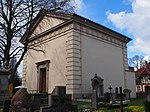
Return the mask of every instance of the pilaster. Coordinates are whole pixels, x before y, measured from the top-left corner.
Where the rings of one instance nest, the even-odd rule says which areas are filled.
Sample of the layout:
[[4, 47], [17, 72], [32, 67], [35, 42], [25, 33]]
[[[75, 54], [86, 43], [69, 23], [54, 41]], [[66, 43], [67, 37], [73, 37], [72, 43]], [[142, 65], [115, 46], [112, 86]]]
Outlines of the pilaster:
[[70, 36], [67, 37], [66, 44], [66, 48], [67, 58], [66, 56], [67, 64], [66, 66], [67, 72], [66, 76], [67, 80], [67, 85], [66, 83], [67, 88], [67, 92], [70, 93], [77, 94], [81, 93], [81, 38], [79, 34], [72, 32]]
[[22, 85], [25, 86], [26, 86], [26, 74], [27, 70], [26, 72], [27, 68], [27, 52], [24, 56], [23, 61], [23, 68], [22, 81]]

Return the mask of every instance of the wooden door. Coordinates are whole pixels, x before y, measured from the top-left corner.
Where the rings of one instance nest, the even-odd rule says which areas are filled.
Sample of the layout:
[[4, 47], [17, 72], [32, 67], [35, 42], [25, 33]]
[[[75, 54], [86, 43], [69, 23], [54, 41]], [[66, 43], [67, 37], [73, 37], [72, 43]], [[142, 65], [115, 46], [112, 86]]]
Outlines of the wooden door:
[[46, 92], [46, 68], [40, 68], [40, 73], [39, 86], [39, 92], [41, 93], [42, 92]]

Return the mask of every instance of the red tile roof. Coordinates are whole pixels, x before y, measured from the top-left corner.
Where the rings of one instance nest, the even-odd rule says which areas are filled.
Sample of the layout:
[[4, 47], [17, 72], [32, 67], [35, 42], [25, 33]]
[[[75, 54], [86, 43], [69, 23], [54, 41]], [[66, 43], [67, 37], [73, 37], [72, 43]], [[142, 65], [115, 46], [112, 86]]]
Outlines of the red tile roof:
[[134, 73], [137, 75], [149, 75], [150, 77], [150, 63], [149, 63], [143, 67], [139, 69]]

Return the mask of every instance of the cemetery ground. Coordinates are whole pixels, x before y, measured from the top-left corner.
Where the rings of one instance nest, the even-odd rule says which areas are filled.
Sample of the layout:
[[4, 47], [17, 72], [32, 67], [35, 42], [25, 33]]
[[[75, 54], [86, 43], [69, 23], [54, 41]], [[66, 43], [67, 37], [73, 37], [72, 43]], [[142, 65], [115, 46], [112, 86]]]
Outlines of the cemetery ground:
[[[78, 108], [78, 112], [120, 112], [120, 109], [119, 108], [115, 109], [107, 109], [107, 107], [101, 107], [98, 109], [92, 108], [91, 103], [92, 102], [78, 101], [77, 104]], [[128, 106], [124, 107], [124, 112], [145, 112], [144, 107], [144, 101], [146, 100], [142, 99], [132, 99], [129, 103], [128, 101]], [[30, 111], [33, 112], [40, 112], [37, 110], [35, 111]], [[0, 108], [0, 112], [3, 112], [2, 108], [1, 110]], [[106, 105], [110, 105], [112, 104], [108, 104]], [[102, 103], [99, 104], [102, 105]], [[47, 105], [42, 105], [45, 106]]]

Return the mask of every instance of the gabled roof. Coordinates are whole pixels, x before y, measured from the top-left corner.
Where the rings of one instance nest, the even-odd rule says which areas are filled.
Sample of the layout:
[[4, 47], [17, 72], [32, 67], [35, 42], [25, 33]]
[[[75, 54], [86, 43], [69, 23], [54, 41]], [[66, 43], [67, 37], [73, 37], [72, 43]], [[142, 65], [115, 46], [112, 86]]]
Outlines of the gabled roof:
[[[131, 39], [128, 37], [123, 35], [108, 28], [103, 26], [88, 19], [80, 16], [74, 13], [70, 14], [71, 13], [58, 12], [54, 12], [40, 11], [40, 12], [34, 20], [34, 21], [30, 27], [29, 29], [24, 35], [21, 39], [20, 41], [23, 42], [23, 41], [27, 35], [26, 33], [30, 32], [29, 33], [28, 36], [30, 37], [33, 32], [40, 22], [44, 16], [54, 17], [60, 19], [67, 20], [58, 26], [59, 27], [60, 27], [69, 23], [75, 22], [81, 24], [85, 26], [90, 27], [94, 29], [98, 30], [106, 34], [114, 37], [117, 38], [122, 41], [128, 43]], [[41, 33], [40, 37], [41, 36], [50, 32], [52, 30], [50, 29], [44, 32], [41, 32]], [[37, 35], [36, 39], [38, 37]], [[54, 28], [53, 29], [54, 31]]]
[[142, 75], [149, 75], [150, 77], [150, 63], [149, 63], [143, 67], [139, 69], [135, 72], [135, 75], [139, 76]]
[[[69, 20], [71, 17], [70, 18], [71, 14], [67, 13], [57, 12], [50, 12], [45, 10], [41, 10], [34, 19], [33, 21], [23, 36], [20, 40], [20, 42], [22, 42], [23, 44], [23, 42], [26, 37], [30, 37], [31, 35], [38, 25], [42, 20], [44, 16], [54, 17], [57, 18], [65, 20]], [[43, 33], [42, 31], [41, 33]]]

